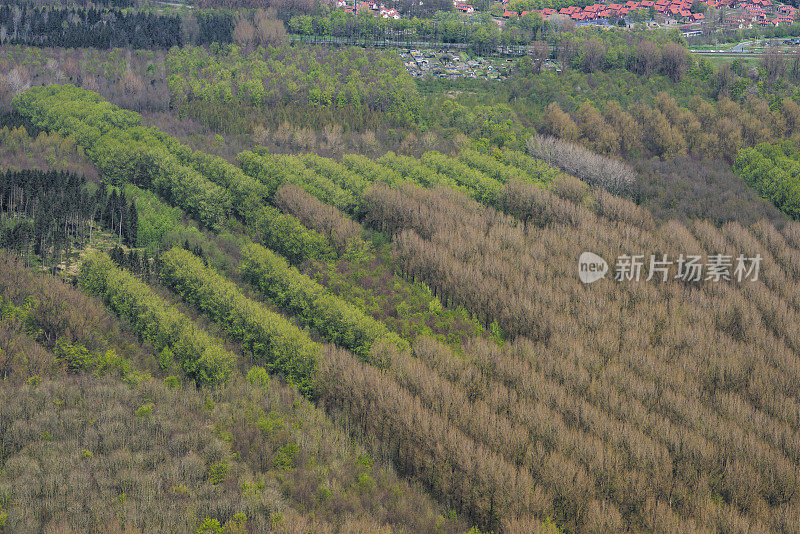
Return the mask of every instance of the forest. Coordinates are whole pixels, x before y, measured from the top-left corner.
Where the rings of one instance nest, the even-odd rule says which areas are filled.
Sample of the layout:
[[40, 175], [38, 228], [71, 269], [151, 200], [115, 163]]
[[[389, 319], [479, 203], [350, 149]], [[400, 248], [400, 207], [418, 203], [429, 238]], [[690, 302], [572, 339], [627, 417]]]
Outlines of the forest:
[[181, 22], [179, 18], [141, 13], [132, 14], [116, 9], [52, 8], [46, 7], [38, 8], [25, 2], [0, 6], [0, 44], [20, 44], [40, 46], [59, 46], [71, 48], [100, 48], [162, 49], [182, 45]]
[[[454, 14], [425, 14], [390, 22], [327, 10], [315, 3], [202, 0], [182, 8], [109, 1], [90, 8], [33, 2], [9, 11], [12, 40], [0, 45], [0, 532], [392, 533], [796, 532], [800, 519], [800, 79], [795, 56], [770, 54], [720, 64], [689, 52], [680, 33], [661, 29], [575, 29], [528, 17], [495, 32], [497, 43], [532, 44], [526, 56], [509, 60], [502, 80], [413, 78], [395, 49], [330, 44], [377, 24], [416, 36], [468, 44], [470, 28], [453, 28]], [[755, 277], [682, 278], [674, 273], [689, 256], [708, 269], [738, 257], [759, 258]], [[587, 285], [580, 280], [578, 258], [588, 250], [609, 263], [606, 277]], [[121, 42], [63, 41], [76, 12], [88, 40], [104, 35], [95, 25], [107, 26]], [[636, 281], [616, 276], [620, 258], [645, 257]], [[152, 43], [136, 44], [118, 30], [128, 23]], [[173, 28], [158, 45], [146, 24]], [[662, 278], [658, 258], [676, 260]], [[15, 12], [28, 21], [13, 31]]]

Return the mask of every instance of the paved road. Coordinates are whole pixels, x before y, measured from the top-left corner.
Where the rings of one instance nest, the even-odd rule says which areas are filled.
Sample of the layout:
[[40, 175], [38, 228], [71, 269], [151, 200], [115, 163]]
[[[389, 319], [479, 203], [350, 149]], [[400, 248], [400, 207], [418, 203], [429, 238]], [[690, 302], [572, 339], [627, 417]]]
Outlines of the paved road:
[[729, 51], [739, 53], [743, 52], [743, 47], [751, 45], [754, 41], [747, 41], [736, 44], [733, 48]]

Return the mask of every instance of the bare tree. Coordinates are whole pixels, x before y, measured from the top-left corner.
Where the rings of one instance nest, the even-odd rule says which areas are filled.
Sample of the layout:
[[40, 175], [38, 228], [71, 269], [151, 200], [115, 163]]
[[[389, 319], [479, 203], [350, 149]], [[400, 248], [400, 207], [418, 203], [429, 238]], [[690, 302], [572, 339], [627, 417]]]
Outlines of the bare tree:
[[266, 10], [258, 10], [254, 17], [256, 33], [256, 40], [263, 45], [278, 46], [286, 42], [286, 30], [283, 22], [276, 18], [275, 10], [271, 8]]
[[15, 67], [6, 77], [11, 89], [12, 94], [16, 95], [27, 90], [31, 87], [31, 80], [29, 72], [26, 67]]
[[184, 37], [184, 43], [196, 43], [200, 33], [200, 28], [196, 18], [192, 13], [191, 13], [184, 16], [181, 21], [182, 32]]
[[661, 68], [664, 74], [668, 76], [675, 82], [680, 81], [685, 74], [688, 68], [690, 59], [687, 50], [683, 47], [675, 43], [669, 43], [663, 47], [662, 52]]
[[530, 55], [535, 73], [540, 73], [544, 63], [550, 56], [550, 49], [548, 43], [541, 41], [534, 41], [530, 47]]
[[584, 71], [588, 72], [592, 72], [599, 69], [602, 64], [603, 56], [605, 52], [605, 48], [602, 42], [596, 38], [592, 38], [584, 45], [583, 50], [581, 65]]
[[255, 29], [250, 21], [246, 18], [242, 17], [237, 22], [234, 29], [233, 36], [235, 42], [241, 46], [246, 47], [250, 46], [254, 41], [256, 33]]
[[774, 47], [770, 47], [763, 54], [759, 65], [764, 69], [767, 79], [770, 84], [774, 84], [778, 77], [784, 74], [786, 69], [786, 61], [780, 52]]
[[633, 183], [636, 177], [635, 172], [632, 167], [620, 161], [597, 154], [576, 144], [570, 143], [551, 137], [537, 136], [530, 137], [526, 144], [528, 152], [533, 156], [544, 160], [560, 168], [593, 186], [598, 186], [613, 192], [619, 192], [627, 190]]

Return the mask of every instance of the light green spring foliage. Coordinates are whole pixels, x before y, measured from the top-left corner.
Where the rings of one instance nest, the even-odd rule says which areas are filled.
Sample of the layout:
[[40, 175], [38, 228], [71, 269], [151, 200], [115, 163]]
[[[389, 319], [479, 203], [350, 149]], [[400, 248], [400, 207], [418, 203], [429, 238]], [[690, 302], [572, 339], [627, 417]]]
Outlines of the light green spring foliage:
[[505, 150], [497, 152], [497, 158], [503, 163], [524, 172], [519, 178], [523, 182], [547, 184], [551, 183], [554, 179], [564, 174], [561, 170], [550, 165], [542, 160], [534, 158], [518, 151], [510, 150]]
[[401, 181], [403, 177], [391, 169], [383, 166], [370, 159], [365, 156], [354, 154], [348, 154], [343, 157], [342, 164], [351, 171], [361, 176], [366, 180], [372, 183], [384, 183], [391, 186]]
[[112, 349], [97, 353], [91, 352], [83, 345], [70, 343], [65, 339], [57, 339], [54, 352], [56, 360], [64, 364], [70, 372], [90, 371], [99, 376], [109, 374], [118, 374], [124, 382], [131, 384], [139, 383], [144, 376], [137, 371], [130, 360], [119, 355]]
[[89, 293], [101, 297], [114, 312], [128, 320], [141, 339], [151, 344], [157, 352], [168, 349], [183, 371], [200, 385], [223, 383], [227, 380], [236, 364], [236, 357], [222, 347], [220, 343], [209, 335], [131, 274], [116, 267], [106, 254], [94, 253], [85, 259], [79, 274], [79, 286]]
[[267, 186], [273, 194], [283, 184], [294, 184], [300, 186], [310, 194], [322, 201], [333, 206], [346, 213], [353, 214], [357, 212], [359, 204], [352, 192], [343, 188], [329, 178], [313, 171], [307, 167], [299, 157], [283, 155], [257, 154], [250, 151], [246, 151], [238, 155], [239, 164], [246, 173], [259, 180]]
[[477, 201], [490, 206], [497, 206], [502, 187], [501, 183], [495, 179], [488, 176], [482, 172], [472, 168], [455, 159], [434, 151], [429, 151], [422, 156], [421, 161], [428, 167], [438, 173], [447, 176], [467, 190]]
[[175, 248], [161, 255], [161, 278], [164, 283], [175, 290], [184, 300], [198, 307], [213, 321], [223, 325], [230, 337], [241, 344], [243, 349], [272, 372], [281, 373], [298, 386], [301, 392], [307, 396], [311, 394], [321, 347], [283, 316], [268, 309], [265, 305], [247, 298], [234, 283], [204, 265], [200, 259], [186, 250]]
[[174, 152], [183, 153], [177, 140], [154, 129], [141, 126], [141, 116], [131, 111], [123, 110], [104, 101], [95, 93], [69, 85], [32, 88], [14, 98], [12, 104], [18, 112], [27, 117], [38, 127], [57, 131], [66, 136], [73, 136], [112, 185], [130, 183], [153, 190], [170, 203], [178, 206], [207, 226], [217, 229], [232, 210], [231, 194], [193, 168], [182, 164]]
[[398, 174], [404, 179], [424, 187], [431, 187], [439, 185], [460, 189], [457, 183], [451, 178], [437, 172], [433, 172], [419, 160], [409, 156], [398, 155], [393, 152], [389, 152], [376, 160], [380, 164], [392, 171]]
[[508, 150], [503, 151], [499, 150], [492, 154], [485, 154], [468, 148], [461, 151], [458, 155], [459, 160], [471, 167], [504, 184], [514, 180], [540, 185], [548, 184], [562, 173], [545, 162], [528, 156], [520, 152]]
[[357, 215], [363, 212], [362, 196], [364, 191], [371, 181], [349, 169], [344, 165], [336, 162], [331, 159], [318, 156], [314, 154], [307, 154], [302, 157], [303, 163], [309, 168], [319, 175], [331, 180], [336, 185], [352, 194], [356, 201], [353, 212], [349, 215]]
[[168, 71], [171, 101], [178, 107], [196, 101], [208, 104], [248, 107], [265, 111], [278, 106], [288, 106], [311, 116], [324, 115], [335, 109], [349, 123], [362, 124], [365, 113], [382, 113], [384, 121], [397, 124], [411, 124], [419, 116], [421, 100], [415, 83], [395, 54], [385, 51], [369, 51], [359, 47], [335, 50], [315, 50], [303, 47], [258, 48], [248, 55], [243, 54], [240, 47], [233, 45], [208, 48], [189, 46], [171, 49], [166, 59]]
[[298, 264], [306, 260], [332, 260], [335, 256], [334, 249], [327, 237], [312, 229], [307, 228], [293, 215], [281, 213], [278, 209], [268, 205], [260, 208], [250, 230], [251, 235], [258, 241], [266, 246], [279, 252], [286, 257], [293, 263]]
[[783, 141], [772, 145], [763, 143], [753, 148], [745, 148], [738, 153], [733, 168], [741, 177], [763, 197], [768, 199], [774, 203], [776, 207], [796, 220], [800, 220], [800, 150], [790, 141]]
[[331, 294], [322, 286], [290, 265], [285, 259], [256, 244], [251, 244], [243, 248], [241, 268], [244, 277], [280, 305], [285, 307], [298, 316], [301, 321], [313, 327], [327, 339], [351, 350], [362, 358], [368, 359], [371, 347], [380, 341], [387, 341], [401, 348], [408, 347], [407, 342], [388, 330], [384, 324], [368, 316], [356, 307]]

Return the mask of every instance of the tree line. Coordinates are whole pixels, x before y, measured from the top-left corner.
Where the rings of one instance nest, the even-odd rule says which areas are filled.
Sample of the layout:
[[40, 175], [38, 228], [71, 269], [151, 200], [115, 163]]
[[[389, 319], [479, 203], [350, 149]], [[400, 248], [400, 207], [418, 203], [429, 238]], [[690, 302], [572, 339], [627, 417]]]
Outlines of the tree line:
[[183, 34], [181, 30], [181, 20], [177, 17], [109, 8], [89, 7], [35, 7], [29, 3], [23, 2], [17, 4], [0, 6], [0, 44], [15, 44], [37, 46], [79, 48], [99, 48], [166, 49], [183, 44]]
[[[262, 367], [245, 367], [224, 386], [215, 389], [184, 387], [172, 369], [159, 370], [149, 346], [138, 344], [129, 329], [93, 298], [51, 276], [31, 271], [15, 254], [0, 250], [0, 375], [4, 378], [2, 397], [5, 417], [0, 422], [0, 481], [12, 488], [0, 509], [6, 530], [45, 530], [65, 525], [80, 529], [123, 528], [128, 528], [218, 531], [268, 530], [276, 525], [310, 523], [314, 531], [333, 532], [333, 523], [354, 530], [376, 531], [391, 525], [403, 525], [418, 532], [439, 528], [454, 533], [466, 530], [463, 519], [442, 519], [442, 511], [417, 487], [407, 485], [389, 468], [375, 461], [321, 411], [302, 399], [296, 389], [270, 377]], [[255, 479], [279, 481], [292, 492], [267, 495], [257, 489]], [[130, 453], [130, 447], [136, 447], [135, 473], [122, 474], [117, 464]], [[84, 504], [78, 511], [52, 496], [65, 495]], [[48, 452], [32, 463], [30, 450], [45, 446]], [[164, 499], [153, 498], [164, 486], [173, 503], [164, 506]], [[124, 361], [129, 370], [92, 366]], [[219, 438], [210, 428], [221, 428], [229, 438]], [[118, 498], [118, 484], [125, 484], [125, 499]], [[48, 477], [65, 482], [39, 486]], [[105, 423], [91, 429], [99, 413]], [[322, 488], [317, 492], [306, 492], [307, 487]], [[77, 476], [88, 471], [92, 478]]]
[[114, 312], [128, 320], [141, 340], [151, 344], [158, 355], [159, 364], [165, 368], [175, 365], [199, 385], [225, 383], [236, 365], [236, 356], [224, 349], [222, 345], [133, 275], [120, 269], [104, 253], [95, 253], [83, 260], [78, 280], [79, 286], [89, 294], [100, 297]]
[[321, 42], [341, 40], [353, 44], [377, 45], [391, 43], [411, 43], [422, 42], [465, 44], [478, 54], [495, 54], [498, 46], [522, 46], [545, 40], [547, 34], [551, 32], [550, 24], [537, 13], [533, 13], [506, 21], [500, 29], [488, 14], [469, 16], [443, 10], [429, 16], [412, 16], [398, 19], [375, 17], [371, 12], [347, 13], [342, 10], [334, 10], [329, 13], [312, 15], [308, 14], [295, 16], [287, 22], [289, 32], [311, 42]]
[[205, 266], [201, 259], [189, 252], [178, 248], [174, 248], [159, 256], [158, 263], [161, 280], [180, 295], [184, 300], [195, 305], [214, 321], [223, 323], [229, 333], [255, 361], [265, 366], [270, 372], [282, 374], [304, 394], [310, 396], [312, 392], [317, 369], [320, 347], [303, 332], [282, 316], [272, 311], [262, 304], [245, 297], [234, 283]]

